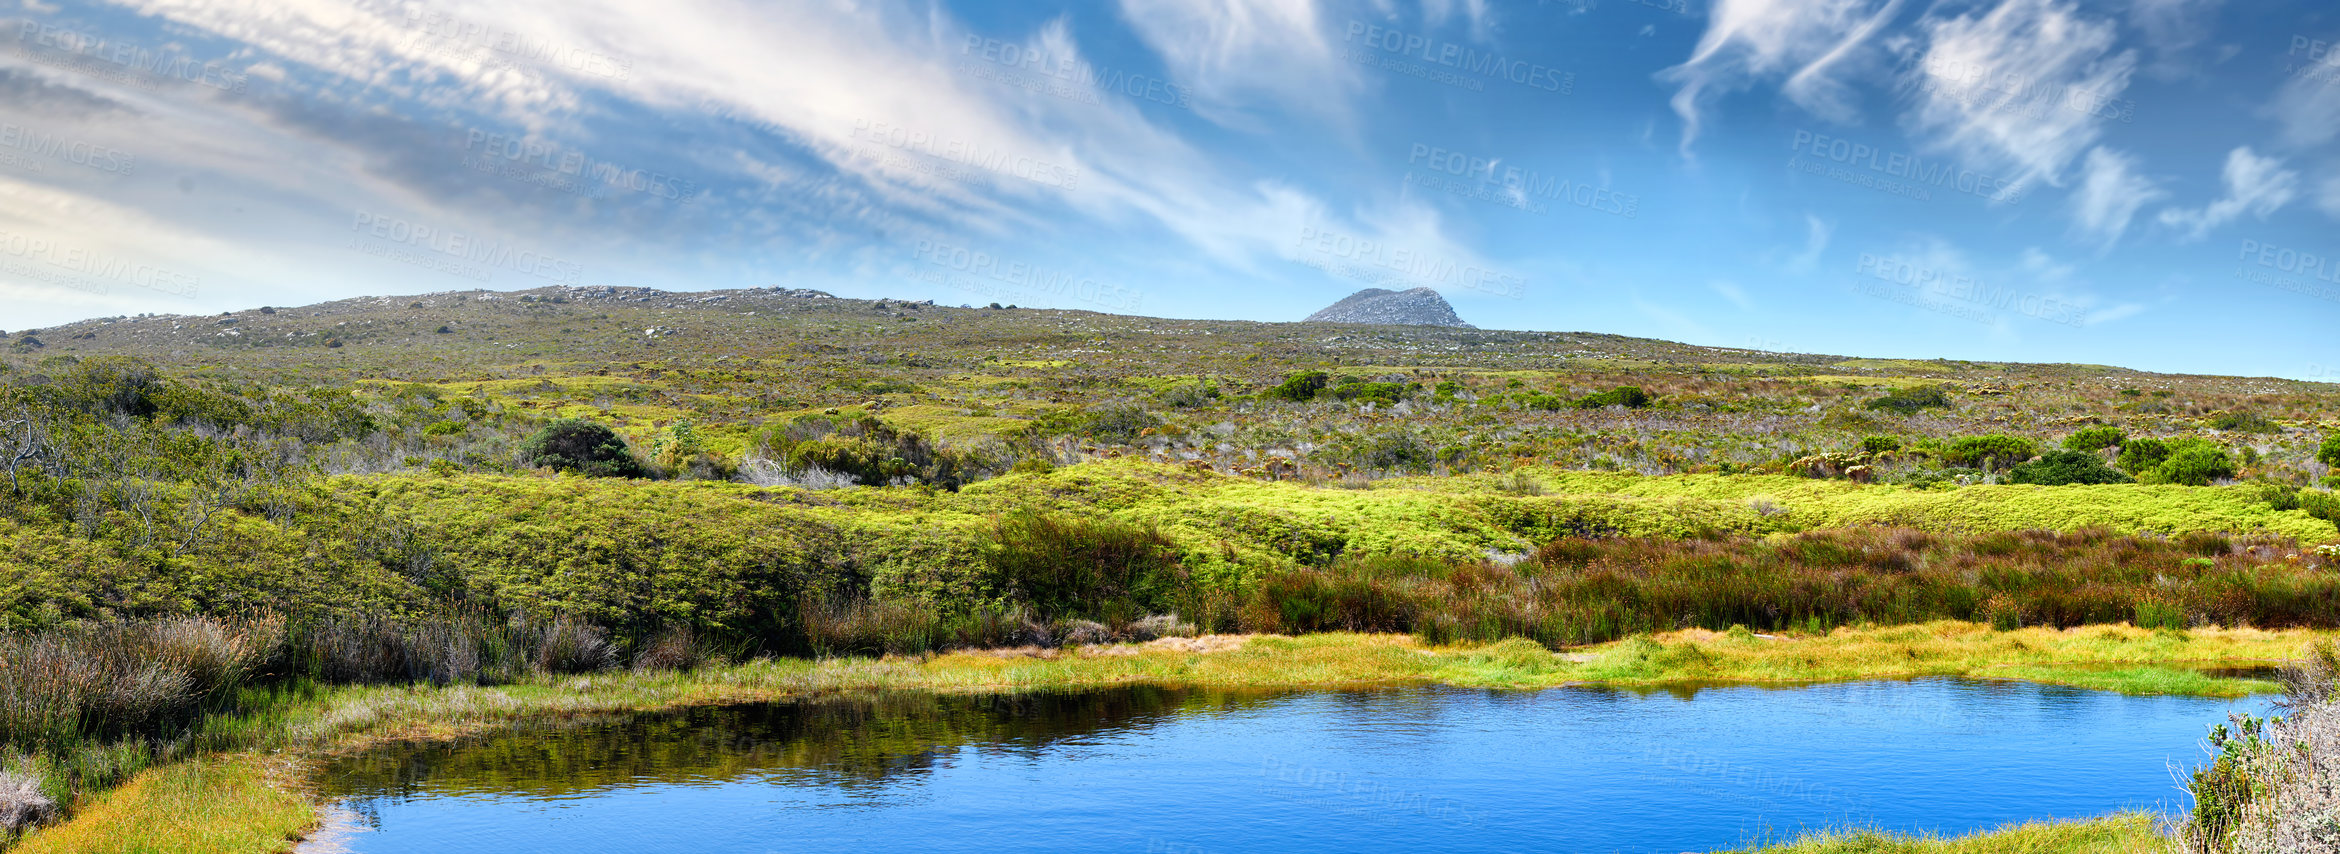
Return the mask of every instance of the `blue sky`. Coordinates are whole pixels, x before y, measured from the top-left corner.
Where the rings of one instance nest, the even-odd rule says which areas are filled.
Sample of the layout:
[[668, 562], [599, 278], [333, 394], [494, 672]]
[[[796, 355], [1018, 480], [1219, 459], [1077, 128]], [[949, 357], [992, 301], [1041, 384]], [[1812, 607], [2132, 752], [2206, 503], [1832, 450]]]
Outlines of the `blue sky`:
[[489, 8], [413, 2], [1, 2], [0, 127], [0, 329], [141, 312], [194, 314], [369, 295], [568, 284], [700, 289], [782, 285], [855, 296], [1079, 308], [1176, 317], [1294, 320], [1360, 287], [1436, 287], [1479, 327], [1619, 333], [1722, 346], [1868, 356], [2086, 362], [2156, 370], [2340, 380], [2340, 259], [2340, 88], [2340, 13], [2304, 3], [1819, 0], [1612, 0], [1503, 4], [1465, 0], [1126, 0], [1061, 4], [516, 0]]

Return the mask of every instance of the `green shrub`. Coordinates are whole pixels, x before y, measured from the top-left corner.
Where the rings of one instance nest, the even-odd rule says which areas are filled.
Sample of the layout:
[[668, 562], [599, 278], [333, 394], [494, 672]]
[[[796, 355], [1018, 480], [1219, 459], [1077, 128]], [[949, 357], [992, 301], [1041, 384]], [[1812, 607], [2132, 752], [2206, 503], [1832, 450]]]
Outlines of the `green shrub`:
[[607, 426], [582, 419], [558, 419], [523, 441], [520, 450], [521, 464], [528, 467], [545, 467], [593, 476], [637, 478], [646, 476], [646, 471], [632, 455], [625, 441]]
[[2125, 441], [2115, 464], [2120, 468], [2129, 473], [2140, 477], [2162, 464], [2170, 456], [2170, 448], [2164, 441], [2152, 438], [2133, 438]]
[[2327, 466], [2340, 469], [2340, 433], [2335, 433], [2324, 439], [2316, 455], [2317, 460]]
[[1887, 411], [1908, 415], [1930, 408], [1950, 408], [1952, 403], [1946, 391], [1941, 386], [1918, 386], [1897, 390], [1884, 396], [1867, 401], [1864, 405], [1869, 409]]
[[1603, 408], [1609, 406], [1621, 406], [1631, 409], [1648, 407], [1654, 401], [1653, 397], [1637, 386], [1619, 386], [1608, 390], [1588, 395], [1578, 400], [1575, 405], [1580, 408], [1591, 409]]
[[2190, 437], [2170, 443], [2170, 456], [2139, 479], [2146, 483], [2206, 486], [2215, 481], [2233, 478], [2237, 472], [2237, 467], [2232, 457], [2222, 448], [2208, 441]]
[[2009, 482], [2020, 484], [2056, 485], [2130, 483], [2133, 479], [2105, 465], [2101, 458], [2093, 453], [2074, 450], [2051, 451], [2036, 460], [2016, 465], [2010, 472]]
[[1345, 401], [1393, 404], [1419, 388], [1411, 383], [1371, 382], [1355, 379], [1348, 379], [1330, 388], [1331, 393], [1335, 398]]
[[1950, 442], [1942, 454], [1945, 461], [1957, 466], [1988, 466], [2003, 467], [2024, 461], [2037, 454], [2036, 445], [2029, 439], [2001, 434], [1988, 434], [1959, 437]]
[[1873, 435], [1863, 438], [1861, 446], [1862, 452], [1871, 455], [1882, 455], [1901, 450], [1905, 444], [1899, 437], [1884, 435]]
[[1126, 445], [1134, 443], [1150, 430], [1163, 424], [1162, 419], [1143, 407], [1128, 403], [1117, 403], [1094, 408], [1086, 411], [1079, 417], [1077, 431], [1080, 435], [1101, 442]]
[[1208, 380], [1195, 380], [1177, 383], [1162, 390], [1157, 396], [1165, 405], [1175, 408], [1195, 408], [1209, 405], [1220, 398], [1221, 392], [1217, 384]]
[[2340, 527], [2340, 496], [2336, 496], [2332, 493], [2316, 491], [2303, 491], [2296, 493], [2297, 506], [2311, 517], [2332, 522]]
[[2196, 802], [2187, 831], [2201, 847], [2194, 850], [2225, 851], [2227, 838], [2241, 822], [2246, 808], [2263, 794], [2262, 785], [2250, 771], [2266, 763], [2266, 757], [2275, 749], [2261, 736], [2266, 720], [2242, 713], [2230, 716], [2236, 728], [2231, 731], [2226, 724], [2215, 725], [2208, 739], [2215, 758], [2210, 765], [2194, 771], [2188, 788]]
[[1022, 510], [1000, 519], [981, 554], [1007, 598], [1025, 604], [1042, 620], [1078, 618], [1119, 624], [1163, 609], [1177, 593], [1184, 576], [1174, 544], [1157, 531], [1103, 518], [1077, 518]]
[[2086, 452], [2095, 452], [2107, 448], [2120, 447], [2126, 440], [2126, 433], [2118, 427], [2100, 425], [2084, 428], [2071, 434], [2064, 439], [2063, 444], [2067, 450]]
[[2217, 430], [2252, 433], [2279, 433], [2280, 427], [2264, 415], [2248, 411], [2228, 411], [2219, 413], [2211, 417], [2208, 422], [2211, 427]]
[[806, 415], [767, 433], [762, 440], [762, 452], [792, 477], [802, 477], [817, 470], [849, 476], [861, 486], [881, 486], [908, 478], [954, 490], [1005, 465], [976, 455], [937, 447], [923, 432], [895, 426], [866, 413], [845, 420], [823, 415]]
[[1266, 397], [1296, 402], [1302, 402], [1314, 399], [1317, 393], [1328, 386], [1331, 377], [1324, 371], [1305, 371], [1289, 375], [1282, 383], [1264, 393]]

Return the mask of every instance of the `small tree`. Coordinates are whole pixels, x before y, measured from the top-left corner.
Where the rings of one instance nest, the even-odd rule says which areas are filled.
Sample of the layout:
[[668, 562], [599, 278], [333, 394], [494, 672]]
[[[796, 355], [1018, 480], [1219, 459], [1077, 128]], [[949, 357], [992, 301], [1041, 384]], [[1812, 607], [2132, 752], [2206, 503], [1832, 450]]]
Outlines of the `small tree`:
[[522, 443], [520, 453], [523, 466], [546, 467], [593, 476], [638, 478], [647, 476], [645, 470], [632, 455], [625, 441], [606, 425], [581, 419], [558, 419], [535, 433]]

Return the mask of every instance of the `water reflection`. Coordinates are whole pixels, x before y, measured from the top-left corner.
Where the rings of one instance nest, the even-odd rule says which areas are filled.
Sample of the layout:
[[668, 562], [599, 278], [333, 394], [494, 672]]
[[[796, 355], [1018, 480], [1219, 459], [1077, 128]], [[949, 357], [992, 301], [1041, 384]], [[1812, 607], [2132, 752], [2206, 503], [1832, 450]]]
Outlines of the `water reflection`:
[[2201, 699], [2131, 697], [2022, 683], [1921, 680], [1772, 689], [1708, 687], [1694, 697], [1588, 688], [1511, 692], [1434, 688], [1298, 693], [1211, 692], [1135, 687], [1093, 692], [978, 696], [884, 694], [635, 716], [583, 725], [516, 730], [454, 743], [396, 744], [332, 763], [319, 782], [373, 828], [347, 840], [353, 852], [948, 850], [1451, 851], [1676, 851], [1721, 848], [1816, 827], [1849, 824], [1954, 833], [2025, 819], [2085, 817], [2123, 808], [2174, 809], [2181, 803], [2169, 766], [2197, 761], [2203, 727], [2223, 718], [2229, 704]]

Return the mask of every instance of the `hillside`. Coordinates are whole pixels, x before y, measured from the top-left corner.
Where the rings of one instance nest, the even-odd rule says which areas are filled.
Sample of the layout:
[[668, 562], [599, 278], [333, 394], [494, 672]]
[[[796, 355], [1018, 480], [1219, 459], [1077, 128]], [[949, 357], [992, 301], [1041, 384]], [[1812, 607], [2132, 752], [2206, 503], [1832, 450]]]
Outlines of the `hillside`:
[[[355, 389], [380, 410], [406, 392], [473, 399], [487, 419], [458, 414], [459, 434], [399, 435], [395, 457], [365, 467], [447, 458], [469, 466], [498, 463], [486, 446], [552, 414], [599, 418], [644, 445], [687, 418], [707, 445], [738, 461], [766, 429], [809, 414], [871, 412], [949, 445], [1025, 455], [1044, 445], [1057, 464], [1110, 450], [1231, 471], [1290, 464], [1286, 476], [1333, 478], [1501, 469], [1520, 462], [1654, 474], [1773, 470], [1813, 454], [1856, 451], [1873, 434], [1922, 439], [2002, 432], [2048, 444], [2082, 425], [2107, 424], [2141, 436], [2204, 436], [2255, 456], [2252, 471], [2305, 484], [2323, 473], [2312, 454], [2321, 435], [2340, 421], [2340, 386], [2287, 380], [2153, 374], [2100, 366], [1871, 359], [1705, 347], [1592, 333], [1522, 332], [1415, 326], [1328, 326], [1146, 318], [1061, 310], [992, 310], [835, 298], [771, 289], [676, 294], [645, 289], [542, 289], [512, 293], [474, 291], [361, 299], [205, 317], [110, 318], [11, 334], [4, 366], [23, 377], [62, 357], [132, 356], [195, 378]], [[1258, 396], [1305, 371], [1326, 371], [1328, 390], [1307, 403]], [[1640, 387], [1655, 398], [1644, 407], [1577, 407], [1587, 396], [1620, 386]], [[1941, 388], [1941, 405], [1900, 410], [1873, 406], [1897, 388]]]

